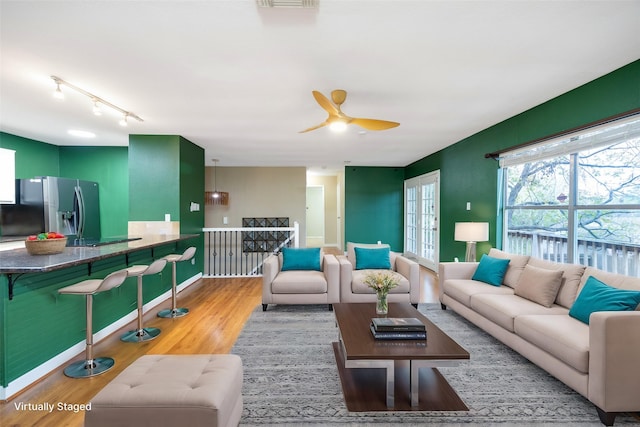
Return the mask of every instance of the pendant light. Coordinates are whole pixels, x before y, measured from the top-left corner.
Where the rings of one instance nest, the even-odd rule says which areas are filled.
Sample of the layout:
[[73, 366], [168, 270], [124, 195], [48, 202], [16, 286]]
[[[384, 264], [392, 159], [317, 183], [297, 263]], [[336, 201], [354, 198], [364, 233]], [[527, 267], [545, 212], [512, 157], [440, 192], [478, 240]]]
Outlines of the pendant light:
[[229, 201], [229, 193], [220, 191], [217, 190], [217, 163], [220, 159], [211, 159], [214, 163], [214, 191], [205, 191], [205, 203], [209, 205], [220, 205], [227, 206]]

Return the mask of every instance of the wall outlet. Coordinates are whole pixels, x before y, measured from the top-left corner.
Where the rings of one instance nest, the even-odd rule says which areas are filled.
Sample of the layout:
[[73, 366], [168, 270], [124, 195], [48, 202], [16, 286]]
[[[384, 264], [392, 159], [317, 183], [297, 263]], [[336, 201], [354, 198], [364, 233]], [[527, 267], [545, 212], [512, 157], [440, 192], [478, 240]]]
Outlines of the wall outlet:
[[466, 204], [466, 210], [469, 211], [471, 210], [471, 204], [472, 203], [468, 202]]
[[191, 264], [194, 265], [195, 265], [195, 258], [192, 258], [191, 260]]
[[170, 222], [171, 220], [171, 214], [165, 214], [164, 218], [165, 222]]
[[226, 224], [224, 225], [228, 224], [228, 218], [229, 217], [225, 216], [223, 218], [223, 224]]

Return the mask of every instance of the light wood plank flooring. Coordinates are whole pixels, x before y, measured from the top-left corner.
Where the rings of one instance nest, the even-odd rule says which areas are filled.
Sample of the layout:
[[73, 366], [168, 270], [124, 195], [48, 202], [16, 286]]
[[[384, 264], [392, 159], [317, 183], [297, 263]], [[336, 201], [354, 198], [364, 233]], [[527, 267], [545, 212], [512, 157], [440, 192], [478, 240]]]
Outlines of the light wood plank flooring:
[[[144, 343], [123, 343], [118, 339], [121, 334], [134, 328], [133, 322], [94, 346], [94, 355], [113, 357], [116, 361], [115, 367], [102, 375], [84, 379], [71, 379], [64, 375], [61, 367], [39, 382], [5, 402], [0, 403], [0, 426], [5, 427], [13, 426], [28, 427], [37, 426], [50, 427], [83, 427], [84, 414], [57, 410], [58, 402], [70, 404], [84, 404], [90, 401], [95, 394], [126, 367], [139, 357], [146, 354], [196, 354], [229, 353], [250, 314], [261, 302], [261, 278], [232, 278], [228, 279], [202, 279], [178, 295], [178, 306], [190, 308], [188, 316], [176, 319], [163, 319], [156, 317], [158, 310], [171, 307], [169, 300], [145, 314], [144, 325], [162, 328], [162, 333], [154, 340]], [[436, 276], [428, 270], [421, 268], [421, 302], [436, 302], [438, 293]], [[15, 409], [18, 404], [41, 404], [46, 402], [57, 407], [53, 412]], [[84, 353], [73, 360], [83, 360]]]

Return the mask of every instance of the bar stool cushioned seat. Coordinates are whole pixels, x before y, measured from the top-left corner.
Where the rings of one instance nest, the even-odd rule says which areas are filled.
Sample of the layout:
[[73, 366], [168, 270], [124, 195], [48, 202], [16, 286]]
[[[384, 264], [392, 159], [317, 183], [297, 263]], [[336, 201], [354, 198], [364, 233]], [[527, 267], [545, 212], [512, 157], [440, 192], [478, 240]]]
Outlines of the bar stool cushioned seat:
[[98, 393], [91, 402], [91, 410], [85, 412], [85, 427], [142, 426], [187, 426], [191, 427], [208, 426], [220, 427], [235, 426], [239, 424], [243, 406], [241, 391], [243, 379], [242, 363], [239, 356], [230, 354], [217, 354], [213, 355], [146, 355], [139, 358], [122, 372]]

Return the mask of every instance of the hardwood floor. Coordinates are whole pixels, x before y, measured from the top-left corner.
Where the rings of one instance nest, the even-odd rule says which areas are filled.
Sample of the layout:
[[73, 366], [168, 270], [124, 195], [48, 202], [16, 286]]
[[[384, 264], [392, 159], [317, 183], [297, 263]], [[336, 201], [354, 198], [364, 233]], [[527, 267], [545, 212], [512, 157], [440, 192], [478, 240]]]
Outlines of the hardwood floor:
[[[228, 279], [202, 279], [178, 295], [178, 306], [190, 308], [188, 316], [176, 319], [163, 319], [156, 317], [158, 310], [171, 307], [169, 300], [147, 313], [144, 318], [145, 326], [158, 327], [163, 331], [157, 339], [143, 343], [124, 343], [119, 340], [119, 335], [134, 328], [133, 322], [94, 346], [94, 355], [113, 357], [116, 361], [114, 368], [99, 376], [82, 379], [71, 379], [64, 375], [61, 367], [39, 382], [5, 402], [0, 403], [0, 424], [4, 427], [14, 426], [27, 427], [37, 426], [52, 427], [66, 426], [71, 427], [84, 426], [84, 413], [58, 410], [58, 403], [69, 404], [86, 404], [101, 389], [126, 367], [139, 357], [146, 354], [196, 354], [229, 353], [250, 314], [261, 302], [261, 278], [232, 278]], [[438, 293], [436, 276], [428, 270], [421, 268], [421, 302], [436, 302]], [[17, 409], [17, 405], [24, 404], [38, 405], [45, 403], [55, 406], [53, 412], [23, 409]], [[73, 360], [82, 360], [84, 353]]]

